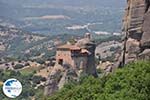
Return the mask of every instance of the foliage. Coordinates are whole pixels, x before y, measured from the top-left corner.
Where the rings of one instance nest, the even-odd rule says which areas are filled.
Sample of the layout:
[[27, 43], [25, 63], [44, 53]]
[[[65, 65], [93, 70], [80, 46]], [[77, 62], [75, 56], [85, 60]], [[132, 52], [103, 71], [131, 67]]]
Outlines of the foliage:
[[97, 45], [102, 43], [105, 42], [113, 41], [113, 40], [117, 41], [121, 41], [121, 36], [115, 36], [110, 34], [108, 35], [100, 35], [96, 36], [98, 35], [94, 36], [94, 40]]
[[73, 45], [77, 42], [76, 41], [75, 39], [70, 39], [69, 42], [70, 43]]
[[[4, 82], [8, 79], [11, 78], [15, 78], [19, 80], [22, 84], [23, 88], [23, 90], [20, 96], [15, 99], [16, 100], [32, 100], [30, 99], [34, 97], [32, 96], [38, 97], [39, 95], [43, 95], [43, 92], [40, 91], [43, 91], [43, 87], [39, 89], [35, 89], [35, 85], [36, 86], [33, 80], [31, 79], [35, 78], [34, 74], [33, 73], [27, 74], [25, 75], [21, 73], [18, 71], [8, 71], [10, 70], [5, 71], [1, 70], [0, 73], [0, 82]], [[0, 85], [0, 100], [11, 100], [5, 96], [2, 92], [2, 85]], [[41, 81], [43, 81], [43, 79], [44, 78], [40, 77]], [[38, 78], [37, 76], [36, 78]]]
[[24, 65], [20, 64], [16, 64], [14, 67], [14, 69], [20, 69], [24, 67]]
[[44, 60], [39, 58], [40, 59], [36, 59], [35, 61], [40, 64], [45, 64], [45, 61]]
[[40, 84], [41, 81], [46, 81], [44, 77], [40, 76], [33, 76], [32, 79], [33, 83], [36, 84]]
[[[62, 89], [50, 97], [44, 97], [43, 94], [43, 86], [39, 86], [41, 87], [37, 89], [33, 88], [35, 87], [37, 82], [40, 81], [45, 81], [45, 79], [39, 76], [34, 76], [33, 73], [27, 74], [23, 74], [18, 71], [11, 71], [7, 70], [7, 71], [0, 70], [0, 82], [3, 82], [9, 78], [15, 78], [19, 80], [22, 83], [23, 87], [23, 91], [21, 95], [16, 99], [14, 100], [30, 100], [33, 96], [38, 100], [114, 100], [150, 100], [150, 78], [149, 80], [150, 74], [150, 62], [146, 61], [138, 61], [138, 62], [130, 64], [121, 69], [117, 69], [114, 73], [112, 73], [107, 76], [106, 76], [95, 78], [92, 76], [82, 76], [78, 82], [76, 81], [69, 82], [69, 83], [65, 85]], [[5, 96], [3, 95], [2, 90], [2, 85], [0, 85], [1, 90], [0, 93], [0, 100], [10, 100]]]
[[100, 78], [95, 78], [91, 76], [80, 79], [82, 80], [78, 83], [74, 83], [68, 84], [62, 89], [58, 92], [49, 98], [48, 100], [150, 100], [150, 76], [150, 62], [142, 61], [141, 61], [134, 63], [130, 64], [125, 67], [121, 69], [116, 70], [114, 73], [110, 74], [107, 76]]
[[36, 73], [37, 72], [39, 68], [37, 67], [28, 67], [26, 68], [25, 68], [21, 70], [20, 71], [22, 75], [28, 75], [34, 73]]

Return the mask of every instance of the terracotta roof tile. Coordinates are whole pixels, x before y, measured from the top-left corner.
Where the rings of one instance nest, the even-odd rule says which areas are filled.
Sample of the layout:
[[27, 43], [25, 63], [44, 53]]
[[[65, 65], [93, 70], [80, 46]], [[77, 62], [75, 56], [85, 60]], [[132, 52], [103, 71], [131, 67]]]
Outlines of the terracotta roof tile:
[[73, 45], [70, 45], [67, 44], [57, 47], [59, 49], [63, 49], [76, 50], [81, 50], [81, 48], [77, 46]]

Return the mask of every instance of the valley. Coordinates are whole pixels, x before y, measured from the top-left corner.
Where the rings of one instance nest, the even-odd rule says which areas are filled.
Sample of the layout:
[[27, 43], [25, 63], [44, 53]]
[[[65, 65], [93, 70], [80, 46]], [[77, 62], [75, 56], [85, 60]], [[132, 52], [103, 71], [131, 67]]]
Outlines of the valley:
[[[16, 97], [15, 100], [114, 100], [128, 100], [132, 99], [137, 100], [149, 100], [150, 88], [149, 90], [150, 82], [149, 78], [150, 66], [150, 42], [149, 38], [150, 6], [150, 0], [82, 0], [1, 0], [0, 3], [0, 100], [10, 100], [2, 90], [7, 88], [3, 88], [7, 79], [14, 78], [20, 81], [22, 85], [22, 93], [18, 97], [10, 90], [12, 85], [9, 85], [8, 93]], [[127, 6], [125, 6], [127, 1]]]
[[[71, 30], [66, 29], [66, 27], [70, 27], [74, 25], [78, 25], [82, 26], [87, 24], [88, 23], [98, 23], [96, 22], [103, 23], [98, 25], [93, 25], [89, 28], [93, 31], [104, 31], [112, 33], [115, 32], [120, 32], [121, 20], [117, 20], [121, 18], [122, 18], [122, 14], [124, 10], [122, 5], [124, 5], [124, 2], [118, 3], [118, 5], [116, 6], [112, 6], [111, 3], [114, 3], [114, 0], [111, 0], [109, 3], [106, 1], [101, 2], [97, 0], [95, 0], [91, 2], [87, 0], [81, 1], [75, 1], [71, 4], [66, 0], [66, 4], [59, 0], [57, 1], [53, 1], [45, 0], [44, 2], [40, 0], [36, 1], [37, 2], [29, 1], [30, 0], [24, 1], [22, 0], [18, 2], [17, 0], [3, 0], [0, 2], [1, 6], [2, 13], [0, 15], [0, 19], [3, 20], [7, 20], [7, 22], [3, 23], [4, 26], [5, 25], [12, 24], [18, 28], [35, 33], [47, 35], [63, 34], [67, 33], [68, 34], [83, 34], [88, 31], [87, 29]], [[104, 5], [102, 6], [98, 6], [97, 1], [100, 5]], [[13, 3], [16, 2], [18, 3]]]

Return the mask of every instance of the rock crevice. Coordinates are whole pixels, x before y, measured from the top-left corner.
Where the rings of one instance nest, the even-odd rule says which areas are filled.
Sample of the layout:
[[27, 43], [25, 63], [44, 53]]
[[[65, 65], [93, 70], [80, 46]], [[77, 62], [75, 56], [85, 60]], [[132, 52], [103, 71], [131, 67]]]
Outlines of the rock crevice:
[[123, 57], [122, 61], [123, 65], [136, 60], [140, 59], [149, 60], [150, 58], [149, 53], [150, 55], [150, 50], [149, 52], [150, 46], [150, 0], [127, 0], [127, 7], [125, 11], [125, 14], [123, 20], [123, 28], [122, 30], [125, 35], [124, 44]]

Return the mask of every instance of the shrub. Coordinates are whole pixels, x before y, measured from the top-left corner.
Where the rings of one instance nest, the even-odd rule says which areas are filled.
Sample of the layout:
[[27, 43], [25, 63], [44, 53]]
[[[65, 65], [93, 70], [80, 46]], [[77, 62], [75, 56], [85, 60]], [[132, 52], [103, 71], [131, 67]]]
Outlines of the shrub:
[[45, 64], [45, 61], [41, 59], [36, 59], [36, 62], [40, 64]]
[[32, 79], [33, 83], [40, 84], [40, 82], [45, 80], [46, 79], [41, 76], [33, 76]]
[[14, 69], [20, 69], [24, 67], [24, 65], [20, 64], [16, 64], [14, 67]]
[[150, 100], [150, 78], [150, 62], [140, 61], [139, 62], [133, 63], [128, 65], [121, 69], [117, 69], [115, 72], [101, 78], [95, 78], [91, 76], [85, 77], [87, 78], [82, 78], [82, 80], [77, 84], [71, 83], [66, 86], [48, 99], [49, 100]]

